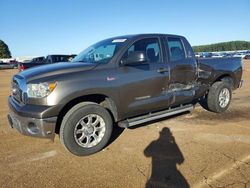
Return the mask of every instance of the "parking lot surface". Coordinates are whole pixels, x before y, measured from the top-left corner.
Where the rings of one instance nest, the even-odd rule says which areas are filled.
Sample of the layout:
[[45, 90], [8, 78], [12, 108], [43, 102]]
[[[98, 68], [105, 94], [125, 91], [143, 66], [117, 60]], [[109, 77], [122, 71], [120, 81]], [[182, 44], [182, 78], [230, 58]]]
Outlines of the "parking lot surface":
[[233, 98], [230, 108], [224, 114], [215, 114], [204, 110], [198, 106], [192, 113], [184, 114], [149, 123], [133, 128], [123, 130], [118, 128], [113, 136], [113, 140], [102, 152], [86, 157], [78, 157], [71, 154], [64, 149], [57, 136], [54, 143], [48, 140], [27, 137], [20, 134], [9, 126], [6, 118], [8, 111], [7, 98], [10, 92], [10, 80], [17, 70], [0, 70], [0, 187], [107, 187], [146, 187], [200, 187], [250, 187], [250, 61], [244, 61], [243, 88], [234, 91]]

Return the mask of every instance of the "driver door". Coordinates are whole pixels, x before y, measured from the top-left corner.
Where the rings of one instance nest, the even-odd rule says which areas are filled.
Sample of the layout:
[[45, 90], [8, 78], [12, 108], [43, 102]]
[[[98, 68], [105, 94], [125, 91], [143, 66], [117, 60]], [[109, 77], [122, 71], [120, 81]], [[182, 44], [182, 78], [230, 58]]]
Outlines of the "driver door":
[[125, 118], [140, 115], [154, 111], [166, 108], [168, 107], [173, 97], [170, 93], [168, 95], [166, 92], [166, 88], [168, 88], [169, 82], [169, 68], [167, 63], [163, 61], [161, 47], [159, 39], [157, 37], [153, 38], [145, 38], [137, 41], [131, 46], [128, 49], [123, 56], [122, 59], [128, 58], [131, 52], [139, 51], [144, 52], [147, 56], [148, 61], [143, 63], [133, 64], [128, 65], [119, 67], [119, 76], [121, 84], [120, 87], [120, 94], [122, 110], [123, 118]]

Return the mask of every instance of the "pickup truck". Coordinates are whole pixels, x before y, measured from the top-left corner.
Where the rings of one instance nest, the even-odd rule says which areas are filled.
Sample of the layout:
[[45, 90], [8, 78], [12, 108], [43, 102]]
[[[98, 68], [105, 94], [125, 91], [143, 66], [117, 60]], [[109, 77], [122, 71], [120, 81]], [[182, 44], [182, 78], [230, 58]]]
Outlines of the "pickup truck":
[[63, 62], [68, 62], [72, 60], [76, 55], [72, 55], [74, 54], [70, 55], [48, 55], [46, 58], [42, 56], [40, 57], [33, 58], [31, 61], [23, 63], [19, 63], [18, 67], [19, 71], [22, 71], [27, 69], [30, 68], [37, 66], [45, 65], [54, 63]]
[[10, 125], [24, 135], [54, 139], [55, 134], [59, 134], [60, 140], [67, 150], [78, 156], [88, 155], [98, 152], [107, 145], [111, 137], [114, 126], [125, 128], [176, 114], [193, 110], [194, 106], [199, 103], [207, 110], [217, 113], [221, 113], [228, 109], [232, 95], [232, 91], [240, 87], [242, 82], [242, 65], [241, 58], [220, 58], [212, 59], [207, 58], [196, 60], [192, 47], [184, 37], [175, 35], [159, 34], [140, 34], [115, 37], [101, 41], [89, 47], [73, 59], [71, 63], [57, 63], [26, 70], [12, 77], [12, 93], [8, 99], [10, 112], [8, 116]]
[[5, 63], [1, 61], [0, 62], [0, 69], [13, 69], [14, 68], [14, 64], [6, 63]]

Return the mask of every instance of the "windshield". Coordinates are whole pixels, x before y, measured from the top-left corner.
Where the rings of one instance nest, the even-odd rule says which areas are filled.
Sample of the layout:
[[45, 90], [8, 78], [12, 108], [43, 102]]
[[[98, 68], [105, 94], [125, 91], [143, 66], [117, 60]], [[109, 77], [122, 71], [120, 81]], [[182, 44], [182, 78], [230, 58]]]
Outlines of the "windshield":
[[126, 41], [126, 39], [109, 39], [102, 41], [95, 44], [89, 47], [83, 51], [72, 60], [72, 62], [76, 62], [95, 63], [108, 63], [112, 58], [118, 50], [121, 47], [122, 43]]

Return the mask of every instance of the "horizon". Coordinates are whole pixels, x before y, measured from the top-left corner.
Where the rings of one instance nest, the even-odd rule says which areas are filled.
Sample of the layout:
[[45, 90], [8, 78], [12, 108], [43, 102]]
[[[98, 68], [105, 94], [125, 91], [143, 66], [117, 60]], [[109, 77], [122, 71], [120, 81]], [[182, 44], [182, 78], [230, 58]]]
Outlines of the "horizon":
[[139, 1], [135, 2], [131, 0], [125, 1], [108, 1], [104, 2], [99, 0], [76, 1], [72, 2], [64, 0], [60, 0], [51, 1], [47, 0], [36, 2], [29, 0], [24, 1], [10, 0], [10, 1], [0, 1], [0, 17], [1, 25], [0, 38], [8, 45], [13, 57], [30, 56], [45, 56], [48, 54], [77, 54], [90, 45], [103, 39], [121, 35], [145, 33], [161, 33], [182, 35], [194, 46], [207, 45], [217, 43], [233, 41], [250, 41], [250, 24], [246, 23], [250, 17], [248, 10], [250, 3], [246, 0], [234, 1], [236, 0], [230, 0], [202, 2], [192, 0], [188, 2], [184, 1], [179, 1], [170, 3], [158, 0], [153, 2], [149, 1]]

